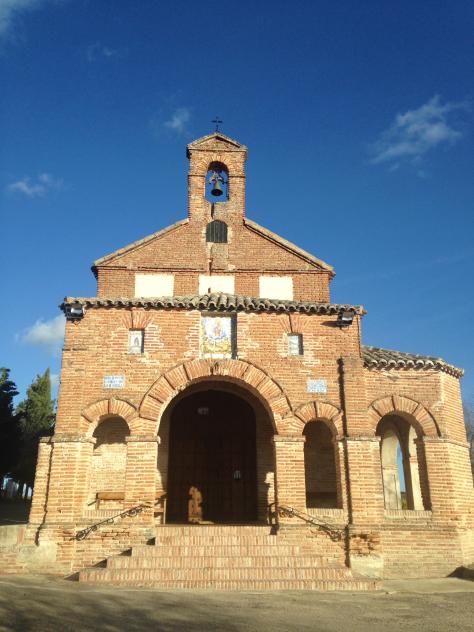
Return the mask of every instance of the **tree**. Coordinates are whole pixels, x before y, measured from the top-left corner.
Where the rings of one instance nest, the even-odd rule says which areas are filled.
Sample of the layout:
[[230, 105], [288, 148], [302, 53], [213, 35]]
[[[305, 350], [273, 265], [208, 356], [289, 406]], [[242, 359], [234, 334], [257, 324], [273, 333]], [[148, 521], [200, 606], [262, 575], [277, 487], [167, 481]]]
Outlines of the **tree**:
[[12, 472], [18, 461], [20, 445], [20, 433], [19, 420], [14, 411], [13, 398], [18, 394], [15, 383], [9, 379], [10, 370], [2, 366], [0, 369], [0, 489], [1, 489], [4, 477]]
[[27, 391], [27, 398], [19, 404], [16, 411], [20, 420], [21, 436], [20, 460], [14, 471], [14, 478], [21, 484], [26, 484], [33, 487], [38, 451], [38, 445], [40, 437], [52, 434], [54, 422], [54, 402], [51, 398], [51, 387], [50, 372], [49, 367], [43, 375], [38, 375]]

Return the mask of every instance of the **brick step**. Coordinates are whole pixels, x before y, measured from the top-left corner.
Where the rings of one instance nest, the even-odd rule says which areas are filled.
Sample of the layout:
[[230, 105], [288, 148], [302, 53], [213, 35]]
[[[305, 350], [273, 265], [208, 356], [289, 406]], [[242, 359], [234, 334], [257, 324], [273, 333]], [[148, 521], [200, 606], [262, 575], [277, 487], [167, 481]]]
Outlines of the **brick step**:
[[183, 556], [187, 557], [200, 556], [239, 556], [243, 555], [250, 556], [274, 556], [301, 555], [301, 547], [296, 545], [286, 545], [278, 544], [270, 546], [261, 545], [249, 545], [245, 544], [227, 545], [203, 545], [201, 546], [176, 544], [168, 546], [146, 545], [137, 545], [132, 548], [131, 555], [134, 557], [172, 557], [174, 558]]
[[230, 545], [243, 543], [249, 545], [274, 545], [281, 541], [275, 536], [254, 536], [224, 535], [197, 535], [171, 536], [159, 536], [155, 537], [155, 544], [166, 546], [178, 543], [191, 546], [198, 545]]
[[181, 582], [189, 580], [198, 581], [261, 581], [265, 580], [280, 581], [301, 580], [324, 581], [347, 581], [352, 579], [348, 568], [300, 567], [292, 568], [284, 567], [262, 568], [212, 568], [180, 569], [172, 569], [150, 568], [122, 568], [118, 569], [110, 568], [81, 571], [80, 576], [81, 581], [93, 581], [112, 583], [117, 581], [130, 582], [136, 582], [140, 581], [161, 583], [162, 582]]
[[262, 536], [258, 537], [244, 536], [212, 536], [196, 535], [194, 536], [164, 537], [155, 537], [154, 542], [157, 547], [164, 547], [180, 545], [187, 546], [229, 546], [234, 545], [257, 546], [263, 546], [268, 547], [281, 545], [288, 546], [296, 546], [314, 551], [319, 549], [322, 552], [335, 551], [339, 551], [339, 547], [326, 538], [316, 539], [302, 539], [286, 538], [278, 536]]
[[280, 556], [274, 557], [266, 556], [224, 556], [211, 555], [199, 557], [194, 556], [172, 557], [144, 557], [116, 556], [107, 559], [107, 569], [160, 569], [186, 569], [190, 570], [204, 568], [229, 568], [233, 569], [242, 568], [298, 568], [303, 567], [337, 569], [349, 570], [342, 566], [329, 562], [318, 556]]
[[324, 538], [307, 537], [306, 533], [295, 531], [273, 534], [269, 526], [213, 525], [166, 525], [156, 529], [154, 544], [135, 545], [127, 553], [107, 558], [105, 567], [82, 570], [79, 575], [80, 581], [129, 586], [148, 586], [167, 589], [266, 590], [292, 589], [323, 590], [370, 590], [375, 588], [375, 582], [367, 578], [355, 576], [345, 565], [343, 551], [339, 546]]
[[157, 533], [173, 533], [181, 535], [198, 532], [204, 532], [210, 534], [252, 534], [265, 533], [270, 534], [272, 530], [272, 527], [266, 524], [252, 525], [234, 525], [230, 524], [226, 525], [222, 524], [210, 525], [206, 525], [198, 524], [194, 525], [190, 524], [182, 524], [178, 525], [170, 524], [156, 526]]
[[376, 582], [372, 580], [360, 579], [328, 580], [243, 580], [198, 580], [190, 579], [178, 581], [174, 580], [148, 580], [132, 578], [108, 580], [96, 577], [87, 579], [86, 581], [103, 582], [118, 586], [150, 587], [162, 589], [188, 589], [241, 591], [252, 590], [303, 590], [326, 591], [367, 591], [377, 589]]

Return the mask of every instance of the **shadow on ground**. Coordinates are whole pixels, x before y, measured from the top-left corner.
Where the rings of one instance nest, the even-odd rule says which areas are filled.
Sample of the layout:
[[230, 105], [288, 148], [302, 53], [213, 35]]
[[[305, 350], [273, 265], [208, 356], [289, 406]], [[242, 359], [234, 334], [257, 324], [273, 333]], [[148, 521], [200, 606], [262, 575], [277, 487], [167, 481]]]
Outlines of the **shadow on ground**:
[[[471, 630], [474, 612], [474, 593], [471, 583], [456, 579], [436, 580], [439, 584], [432, 584], [438, 592], [422, 591], [406, 592], [407, 586], [371, 593], [263, 592], [160, 591], [151, 589], [99, 588], [48, 577], [30, 576], [0, 576], [0, 632], [82, 631], [131, 632], [148, 630], [168, 632], [186, 631], [259, 631], [286, 632], [290, 630], [328, 632], [381, 630], [385, 632], [400, 631], [435, 632]], [[449, 592], [439, 592], [444, 585], [449, 586]]]

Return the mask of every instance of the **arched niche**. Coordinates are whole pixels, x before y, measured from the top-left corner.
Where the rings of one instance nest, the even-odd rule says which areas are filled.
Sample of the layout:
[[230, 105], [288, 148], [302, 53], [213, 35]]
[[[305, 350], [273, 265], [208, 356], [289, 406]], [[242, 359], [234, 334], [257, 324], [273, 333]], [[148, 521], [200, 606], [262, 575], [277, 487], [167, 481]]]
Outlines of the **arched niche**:
[[95, 441], [92, 457], [88, 501], [89, 506], [95, 505], [101, 508], [122, 508], [125, 485], [127, 454], [126, 438], [130, 435], [130, 430], [126, 421], [120, 416], [113, 415], [102, 417], [99, 421], [92, 435]]
[[306, 496], [306, 505], [309, 512], [313, 509], [336, 508], [341, 507], [340, 490], [340, 483], [338, 473], [338, 455], [334, 432], [330, 425], [323, 420], [317, 419], [305, 424], [303, 432], [305, 437], [304, 452]]

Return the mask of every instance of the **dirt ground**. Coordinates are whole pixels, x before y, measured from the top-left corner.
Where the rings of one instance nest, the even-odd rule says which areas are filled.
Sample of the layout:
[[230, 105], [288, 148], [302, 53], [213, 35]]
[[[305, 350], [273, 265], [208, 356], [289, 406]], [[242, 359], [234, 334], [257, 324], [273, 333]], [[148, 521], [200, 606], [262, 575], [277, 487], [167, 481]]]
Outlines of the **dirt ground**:
[[131, 632], [148, 630], [169, 632], [180, 631], [282, 631], [353, 632], [371, 631], [394, 632], [431, 632], [472, 630], [474, 618], [474, 582], [458, 579], [395, 581], [382, 583], [379, 593], [264, 592], [163, 591], [150, 589], [102, 588], [45, 576], [5, 576], [0, 576], [0, 632], [84, 631]]

